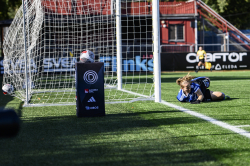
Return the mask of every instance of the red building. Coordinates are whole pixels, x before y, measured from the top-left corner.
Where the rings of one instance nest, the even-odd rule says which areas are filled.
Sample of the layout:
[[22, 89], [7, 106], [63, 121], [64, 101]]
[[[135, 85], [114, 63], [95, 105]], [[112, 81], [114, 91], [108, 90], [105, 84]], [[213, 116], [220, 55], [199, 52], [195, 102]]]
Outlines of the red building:
[[[229, 35], [230, 39], [240, 43], [250, 43], [250, 40], [236, 28], [228, 22], [200, 0], [190, 0], [183, 2], [160, 2], [159, 6], [160, 18], [160, 31], [161, 39], [160, 37], [162, 51], [183, 51], [187, 52], [194, 51], [198, 44], [197, 25], [197, 21], [202, 17], [218, 28], [221, 33]], [[121, 1], [122, 27], [122, 44], [126, 46], [133, 45], [133, 46], [145, 44], [152, 44], [152, 4], [149, 2], [125, 2]], [[111, 0], [74, 0], [76, 1], [68, 0], [59, 0], [55, 1], [45, 0], [42, 2], [43, 10], [48, 14], [45, 16], [48, 20], [56, 18], [64, 22], [66, 17], [77, 22], [84, 22], [82, 19], [84, 15], [93, 16], [100, 16], [107, 17], [107, 20], [116, 13], [112, 13], [111, 7], [114, 8]], [[44, 31], [54, 31], [55, 33], [50, 33], [50, 38], [55, 39], [53, 42], [59, 42], [59, 39], [70, 38], [73, 34], [73, 29], [68, 35], [70, 36], [62, 36], [62, 34], [56, 33], [58, 30], [51, 25], [50, 29]], [[103, 29], [107, 29], [103, 33], [109, 34], [102, 37], [103, 41], [106, 38], [111, 38], [114, 31], [109, 27], [114, 27], [111, 22], [105, 24]], [[82, 31], [83, 28], [76, 27], [78, 32], [84, 34]], [[75, 36], [74, 43], [77, 44], [78, 39], [76, 34]], [[88, 40], [88, 38], [81, 37], [81, 40]], [[60, 44], [64, 44], [64, 40], [60, 40]], [[246, 49], [250, 49], [250, 47], [246, 45]], [[95, 32], [88, 32], [88, 35]], [[176, 45], [180, 46], [182, 47], [176, 47]], [[98, 27], [94, 27], [96, 30]], [[44, 24], [46, 25], [46, 20]]]
[[195, 8], [194, 1], [192, 2], [160, 2], [160, 12], [161, 16], [160, 20], [161, 28], [161, 44], [195, 44]]
[[[190, 2], [160, 2], [160, 8], [161, 42], [162, 45], [167, 44], [187, 44], [191, 45], [195, 44], [195, 28], [194, 24], [195, 20], [195, 1]], [[143, 29], [138, 35], [138, 31], [135, 29], [133, 30], [128, 27], [137, 24], [135, 19], [131, 19], [137, 17], [141, 17], [146, 18], [140, 20], [141, 28], [145, 28], [145, 32], [152, 32], [152, 4], [149, 2], [129, 2], [125, 3], [123, 1], [121, 5], [122, 23], [122, 32], [128, 32], [122, 35], [123, 40], [130, 40], [135, 39], [137, 35], [144, 39], [151, 39], [150, 34], [143, 34]], [[43, 1], [43, 5], [46, 11], [50, 13], [55, 13], [68, 16], [73, 14], [82, 15], [111, 15], [110, 4], [108, 5], [111, 1], [109, 0], [90, 0], [86, 1], [78, 0], [73, 4], [66, 1], [57, 1], [56, 3], [52, 3], [48, 0], [47, 1]], [[73, 6], [77, 6], [74, 8]]]

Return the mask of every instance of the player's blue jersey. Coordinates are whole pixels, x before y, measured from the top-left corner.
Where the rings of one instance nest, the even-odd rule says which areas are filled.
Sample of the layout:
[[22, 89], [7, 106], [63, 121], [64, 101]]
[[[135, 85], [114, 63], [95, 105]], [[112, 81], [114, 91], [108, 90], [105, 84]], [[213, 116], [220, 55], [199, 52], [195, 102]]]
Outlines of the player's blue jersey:
[[191, 92], [187, 95], [185, 95], [182, 89], [180, 90], [177, 96], [177, 99], [182, 102], [192, 102], [197, 100], [198, 96], [197, 97], [196, 93], [200, 88], [200, 86], [199, 85], [195, 83], [192, 83], [190, 84], [191, 88]]

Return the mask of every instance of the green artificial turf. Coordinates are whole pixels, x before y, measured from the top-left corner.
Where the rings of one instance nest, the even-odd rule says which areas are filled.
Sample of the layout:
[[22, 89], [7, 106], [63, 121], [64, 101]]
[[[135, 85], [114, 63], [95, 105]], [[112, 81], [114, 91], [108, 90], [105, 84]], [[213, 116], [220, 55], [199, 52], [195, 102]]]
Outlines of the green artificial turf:
[[[245, 137], [175, 109], [152, 101], [143, 101], [125, 104], [105, 104], [106, 116], [102, 117], [84, 118], [76, 118], [75, 106], [39, 107], [22, 107], [22, 102], [18, 99], [8, 96], [4, 96], [0, 94], [0, 106], [7, 108], [14, 107], [21, 120], [21, 128], [17, 137], [11, 138], [0, 138], [0, 165], [94, 165], [158, 165], [249, 165], [250, 161], [250, 138]], [[179, 90], [179, 88], [175, 82], [176, 79], [185, 75], [185, 72], [173, 73], [162, 73], [162, 99], [169, 102], [197, 112], [235, 126], [242, 125], [250, 125], [250, 101], [249, 95], [250, 71], [233, 71], [229, 72], [208, 72], [190, 73], [195, 76], [209, 76], [211, 79], [211, 85], [210, 90], [217, 91], [222, 91], [233, 99], [216, 102], [206, 102], [199, 105], [192, 105], [188, 103], [183, 104], [177, 101], [176, 96]], [[244, 127], [243, 129], [250, 131], [250, 127]]]

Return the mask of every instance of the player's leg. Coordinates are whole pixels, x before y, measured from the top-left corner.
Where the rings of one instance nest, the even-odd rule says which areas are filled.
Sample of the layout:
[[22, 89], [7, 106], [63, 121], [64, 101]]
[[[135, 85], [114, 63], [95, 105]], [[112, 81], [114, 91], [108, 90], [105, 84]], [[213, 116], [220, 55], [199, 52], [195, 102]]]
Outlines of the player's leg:
[[204, 70], [205, 68], [205, 59], [201, 59], [201, 65], [204, 66]]
[[210, 91], [211, 98], [213, 101], [218, 100], [230, 99], [230, 97], [225, 95], [224, 93], [216, 91], [214, 92], [215, 91]]
[[216, 100], [223, 100], [225, 96], [223, 93], [217, 91], [213, 92], [215, 91], [210, 91], [210, 94], [213, 101]]
[[197, 73], [199, 71], [200, 67], [202, 64], [201, 60], [200, 62], [199, 60], [198, 66], [195, 72]]
[[204, 67], [204, 69], [206, 69], [205, 64], [206, 63], [202, 63], [202, 64]]
[[203, 102], [204, 101], [211, 101], [212, 99], [210, 92], [210, 90], [205, 88], [205, 85], [204, 88], [202, 88], [204, 96]]

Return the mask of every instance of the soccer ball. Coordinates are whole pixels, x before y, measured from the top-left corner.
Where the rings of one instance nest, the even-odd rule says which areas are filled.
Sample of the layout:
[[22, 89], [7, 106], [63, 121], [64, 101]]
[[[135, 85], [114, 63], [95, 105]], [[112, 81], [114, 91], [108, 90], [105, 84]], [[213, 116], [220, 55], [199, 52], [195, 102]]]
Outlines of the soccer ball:
[[14, 91], [14, 87], [10, 84], [6, 84], [2, 87], [3, 93], [4, 95], [8, 95], [7, 94], [11, 95]]
[[94, 53], [88, 50], [84, 51], [80, 54], [80, 61], [84, 63], [93, 63], [95, 58], [95, 57]]

